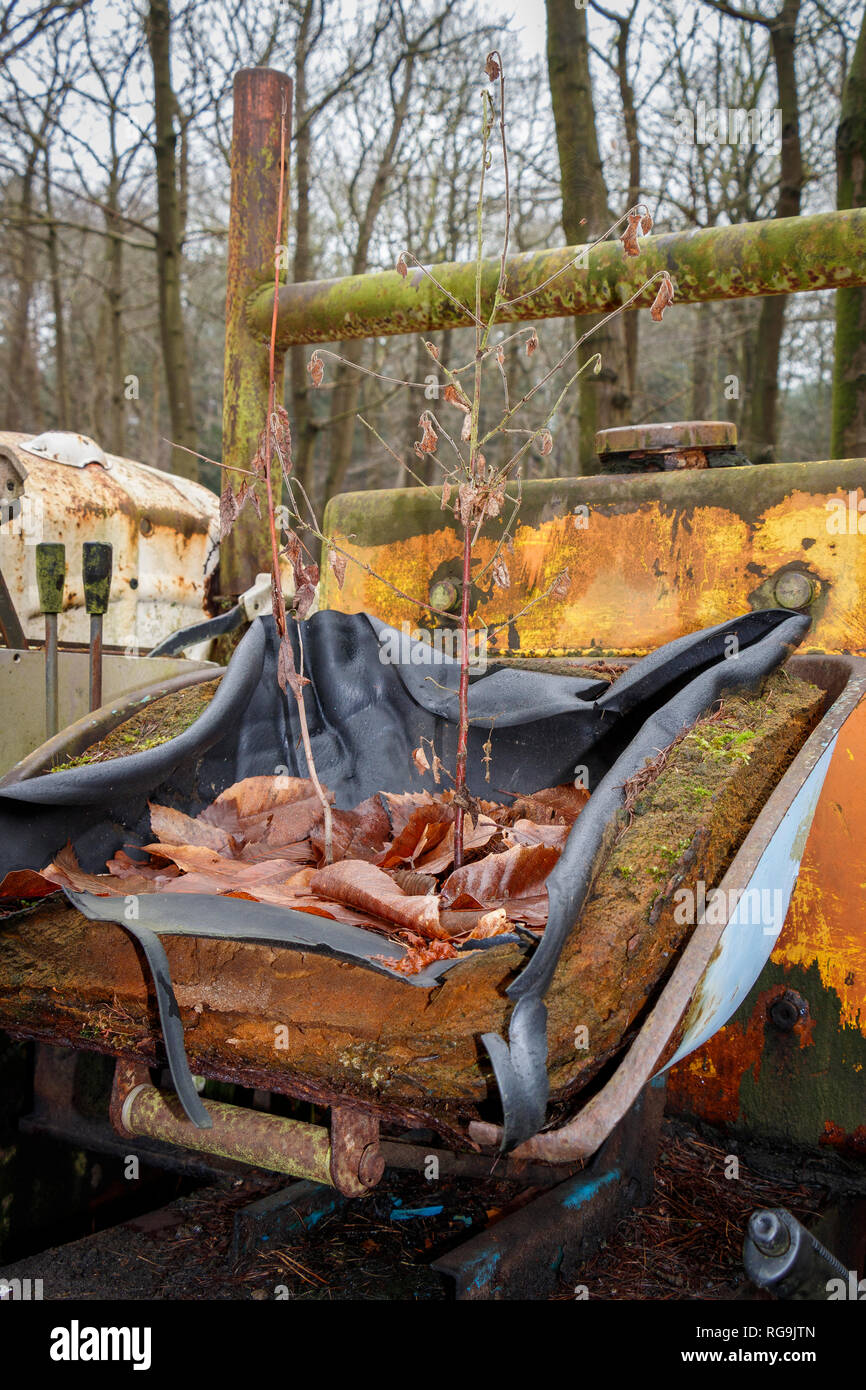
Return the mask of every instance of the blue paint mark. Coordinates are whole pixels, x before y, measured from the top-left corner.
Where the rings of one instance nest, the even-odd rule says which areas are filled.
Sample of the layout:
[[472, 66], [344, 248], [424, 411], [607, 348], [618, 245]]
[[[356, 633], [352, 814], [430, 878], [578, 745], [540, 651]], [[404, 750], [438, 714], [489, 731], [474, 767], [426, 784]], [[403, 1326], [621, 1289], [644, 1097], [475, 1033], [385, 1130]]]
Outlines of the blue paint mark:
[[303, 1220], [301, 1224], [303, 1228], [316, 1225], [323, 1218], [333, 1213], [336, 1209], [343, 1204], [336, 1202], [335, 1203], [323, 1209], [315, 1209], [307, 1211], [303, 1213]]
[[427, 1207], [407, 1208], [400, 1209], [395, 1205], [390, 1214], [390, 1220], [408, 1220], [418, 1218], [425, 1218], [440, 1215], [444, 1209], [442, 1204]]
[[[463, 1268], [464, 1272], [464, 1286], [467, 1291], [474, 1289], [482, 1290], [487, 1289], [492, 1291], [494, 1287], [493, 1282], [497, 1268], [501, 1259], [501, 1252], [494, 1248], [482, 1252], [465, 1262]], [[467, 1272], [474, 1268], [478, 1271], [470, 1280]]]
[[577, 1178], [561, 1199], [561, 1205], [567, 1209], [577, 1208], [593, 1200], [604, 1186], [620, 1180], [621, 1175], [618, 1167], [609, 1170], [597, 1178]]

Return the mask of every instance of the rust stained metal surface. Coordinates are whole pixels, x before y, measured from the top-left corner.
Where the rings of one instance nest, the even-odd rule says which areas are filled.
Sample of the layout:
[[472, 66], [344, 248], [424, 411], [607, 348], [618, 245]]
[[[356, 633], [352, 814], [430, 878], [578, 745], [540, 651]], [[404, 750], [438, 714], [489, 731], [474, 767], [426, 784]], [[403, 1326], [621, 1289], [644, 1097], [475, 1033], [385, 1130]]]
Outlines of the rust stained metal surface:
[[203, 1101], [212, 1123], [210, 1129], [198, 1129], [185, 1116], [177, 1098], [152, 1086], [147, 1066], [120, 1059], [116, 1065], [109, 1111], [112, 1127], [121, 1135], [137, 1135], [334, 1187], [346, 1197], [363, 1195], [380, 1181], [386, 1164], [379, 1150], [379, 1125], [375, 1117], [336, 1106], [332, 1111], [330, 1132], [322, 1126], [210, 1100]]
[[[594, 1153], [633, 1103], [647, 1081], [702, 1044], [732, 1013], [761, 969], [753, 964], [763, 948], [763, 960], [771, 953], [761, 920], [751, 923], [739, 920], [738, 905], [752, 886], [767, 875], [773, 883], [781, 860], [789, 855], [788, 892], [794, 884], [817, 800], [828, 800], [822, 785], [841, 729], [857, 712], [861, 721], [866, 715], [866, 662], [841, 659], [847, 679], [824, 719], [807, 741], [761, 811], [718, 888], [720, 912], [702, 915], [662, 992], [615, 1073], [565, 1125], [541, 1133], [513, 1151], [513, 1158], [561, 1163]], [[484, 1147], [497, 1147], [502, 1140], [499, 1126], [474, 1121], [469, 1127], [470, 1137]], [[806, 675], [815, 665], [795, 657], [790, 664], [794, 671]]]
[[726, 421], [706, 421], [700, 420], [642, 424], [633, 426], [623, 426], [599, 431], [595, 437], [596, 451], [602, 459], [606, 455], [642, 450], [651, 451], [674, 449], [730, 449], [737, 445], [737, 429], [734, 423]]
[[[231, 467], [248, 468], [267, 418], [269, 391], [268, 348], [249, 331], [246, 310], [248, 296], [268, 279], [271, 287], [264, 292], [272, 303], [275, 245], [286, 243], [285, 229], [277, 233], [281, 109], [286, 104], [286, 148], [291, 140], [292, 80], [284, 74], [269, 68], [245, 68], [235, 74], [231, 162], [231, 194], [228, 249], [222, 450], [222, 461]], [[236, 596], [251, 586], [268, 552], [265, 526], [247, 506], [222, 548], [220, 571], [221, 593]], [[277, 384], [282, 382], [283, 358], [280, 353], [275, 364]], [[237, 489], [244, 475], [227, 474]], [[270, 336], [270, 310], [264, 336]], [[285, 198], [284, 219], [288, 218], [288, 197]], [[278, 385], [276, 401], [282, 403], [282, 393]]]
[[[470, 619], [473, 628], [505, 624], [490, 642], [488, 655], [643, 655], [666, 642], [753, 609], [785, 605], [775, 589], [790, 573], [805, 577], [806, 609], [814, 619], [803, 650], [866, 654], [866, 459], [538, 481], [527, 483], [508, 561], [510, 586], [499, 589], [483, 571], [492, 558], [506, 519], [489, 524], [475, 547]], [[378, 579], [350, 560], [342, 591], [328, 569], [323, 576], [321, 606], [348, 612], [368, 611], [396, 627], [424, 623], [425, 614], [393, 591], [399, 588], [422, 603], [431, 602], [431, 584], [460, 583], [461, 544], [456, 524], [421, 488], [341, 495], [329, 504], [324, 528], [348, 553], [382, 577]], [[567, 592], [525, 607], [545, 593], [564, 570], [568, 576]]]
[[[551, 284], [512, 307], [504, 306], [496, 315], [501, 323], [611, 311], [619, 307], [656, 273], [666, 269], [676, 282], [677, 303], [691, 303], [866, 284], [866, 209], [860, 209], [658, 235], [642, 239], [640, 257], [625, 260], [619, 240], [607, 241], [595, 247], [576, 265], [569, 264], [588, 248], [566, 247], [512, 255], [507, 264], [509, 298], [518, 298], [556, 275]], [[279, 346], [448, 329], [468, 323], [469, 319], [419, 271], [411, 270], [404, 281], [395, 270], [284, 287], [280, 290]], [[475, 304], [475, 264], [449, 264], [432, 267], [437, 279], [462, 304]], [[248, 319], [251, 331], [264, 340], [270, 331], [271, 296], [263, 286], [249, 302]], [[482, 275], [482, 315], [490, 311], [499, 274], [498, 258], [485, 260]], [[651, 304], [656, 286], [637, 300], [638, 307]]]
[[[866, 801], [863, 796], [863, 768], [866, 763], [866, 707], [862, 703], [841, 728], [801, 860], [799, 876], [783, 929], [766, 968], [742, 1008], [715, 1037], [673, 1069], [668, 1086], [672, 1109], [772, 1143], [791, 1142], [808, 1149], [828, 1148], [850, 1157], [865, 1157], [863, 1079], [866, 1066], [866, 933], [862, 922], [866, 891]], [[773, 1016], [773, 1002], [795, 991], [807, 1010], [791, 1029], [780, 1029]]]
[[227, 1158], [262, 1169], [331, 1184], [329, 1132], [322, 1127], [263, 1112], [252, 1111], [210, 1100], [203, 1102], [212, 1122], [212, 1129], [199, 1129], [186, 1118], [176, 1097], [149, 1084], [138, 1084], [123, 1097], [120, 1123], [124, 1132]]
[[84, 541], [110, 542], [115, 557], [110, 604], [105, 620], [104, 644], [145, 652], [170, 632], [203, 617], [207, 578], [217, 559], [218, 527], [218, 498], [204, 486], [125, 458], [109, 455], [110, 470], [98, 464], [77, 468], [21, 452], [25, 434], [1, 432], [0, 443], [20, 460], [27, 474], [16, 514], [0, 523], [0, 564], [28, 640], [40, 640], [44, 632], [36, 580], [35, 547], [41, 541], [65, 543], [67, 568], [63, 610], [59, 615], [59, 642], [87, 643], [90, 623], [85, 608], [82, 573], [82, 545]]
[[[507, 1023], [508, 1003], [501, 986], [520, 963], [520, 951], [480, 952], [455, 965], [446, 983], [426, 994], [383, 974], [361, 973], [342, 961], [308, 952], [264, 948], [251, 943], [230, 943], [169, 937], [166, 943], [191, 1064], [195, 1072], [399, 1120], [419, 1121], [466, 1145], [465, 1121], [487, 1101], [490, 1079], [478, 1062], [477, 1036]], [[4, 1028], [18, 1036], [37, 1036], [153, 1063], [160, 1053], [159, 1030], [152, 1022], [146, 982], [134, 943], [102, 924], [86, 922], [60, 902], [10, 923], [3, 934]], [[637, 1090], [653, 1072], [718, 941], [717, 927], [692, 938], [703, 942], [706, 958], [691, 961], [679, 1000], [665, 999], [648, 1025], [656, 1029], [632, 1073]], [[548, 998], [552, 1066], [581, 1065], [574, 1051], [575, 992], [587, 962], [577, 952], [574, 972], [555, 981]], [[601, 1114], [590, 1105], [586, 1142], [598, 1144], [637, 1094], [630, 1087], [631, 1053]], [[841, 689], [852, 664], [836, 657], [816, 664], [845, 671], [824, 687]], [[286, 1048], [274, 1052], [274, 1023], [286, 1021]], [[807, 744], [792, 765], [801, 778], [811, 755]], [[368, 1181], [375, 1176], [375, 1149], [358, 1174]], [[594, 966], [584, 995], [603, 995]], [[640, 1009], [646, 996], [636, 964], [632, 972]], [[616, 1056], [623, 1033], [614, 1022], [610, 1057]], [[627, 935], [615, 920], [622, 946], [632, 928], [626, 916]], [[660, 930], [652, 925], [646, 936], [654, 944]], [[568, 1153], [538, 1160], [573, 1161]], [[791, 778], [780, 794], [791, 795]]]

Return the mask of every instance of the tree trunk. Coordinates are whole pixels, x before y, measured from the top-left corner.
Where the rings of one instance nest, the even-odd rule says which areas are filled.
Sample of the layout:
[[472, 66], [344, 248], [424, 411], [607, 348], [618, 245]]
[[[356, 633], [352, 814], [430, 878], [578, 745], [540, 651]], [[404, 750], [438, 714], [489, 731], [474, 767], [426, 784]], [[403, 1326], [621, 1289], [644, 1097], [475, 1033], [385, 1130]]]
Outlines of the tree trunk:
[[[586, 12], [569, 0], [546, 0], [548, 69], [559, 154], [563, 210], [562, 220], [567, 244], [576, 245], [602, 233], [612, 220], [598, 145], [590, 75]], [[579, 378], [579, 446], [578, 473], [600, 472], [594, 441], [595, 431], [628, 422], [631, 408], [624, 323], [618, 318], [593, 335], [580, 354], [580, 361], [600, 352], [602, 359], [602, 373]], [[581, 317], [576, 325], [579, 336], [599, 321], [598, 317]]]
[[710, 393], [711, 371], [713, 363], [713, 306], [710, 302], [691, 307], [690, 316], [693, 325], [692, 364], [692, 382], [690, 418], [695, 420], [710, 419]]
[[[352, 276], [364, 273], [368, 266], [370, 241], [393, 171], [393, 164], [407, 115], [415, 63], [415, 53], [410, 53], [406, 58], [402, 89], [395, 105], [389, 137], [376, 171], [361, 221], [351, 269]], [[340, 367], [332, 399], [331, 421], [333, 426], [329, 434], [330, 459], [325, 488], [325, 502], [341, 490], [350, 464], [355, 426], [355, 415], [360, 389], [360, 373], [350, 367]], [[342, 354], [351, 363], [360, 363], [364, 345], [362, 339], [345, 343]]]
[[106, 195], [105, 223], [109, 237], [106, 243], [106, 291], [110, 360], [107, 366], [108, 390], [108, 408], [105, 420], [105, 437], [99, 441], [108, 452], [123, 456], [125, 452], [124, 364], [125, 348], [123, 321], [123, 243], [120, 237], [120, 226], [118, 202], [119, 194], [116, 177], [112, 176]]
[[[632, 15], [625, 19], [618, 18], [617, 57], [616, 67], [626, 138], [629, 154], [629, 178], [628, 201], [629, 207], [636, 206], [641, 196], [641, 154], [637, 114], [633, 89], [628, 76], [628, 45]], [[625, 348], [627, 382], [630, 404], [634, 401], [637, 379], [638, 342], [640, 318], [636, 312], [628, 312], [622, 319]]]
[[20, 196], [20, 214], [21, 226], [17, 236], [19, 251], [16, 267], [16, 287], [8, 320], [6, 384], [6, 405], [4, 425], [6, 429], [38, 432], [40, 426], [38, 396], [39, 392], [39, 376], [31, 320], [33, 293], [36, 276], [36, 243], [33, 237], [33, 191], [37, 154], [34, 147], [22, 178]]
[[57, 429], [65, 430], [71, 427], [71, 418], [63, 295], [63, 283], [60, 265], [57, 229], [53, 214], [49, 165], [46, 157], [44, 190], [47, 224], [47, 243], [48, 261], [54, 322], [56, 415]]
[[[181, 289], [182, 244], [180, 235], [181, 217], [177, 172], [175, 120], [177, 105], [171, 82], [171, 20], [169, 0], [150, 0], [148, 16], [148, 40], [154, 76], [155, 143], [158, 209], [158, 228], [156, 242], [160, 331], [173, 443], [195, 450], [196, 433], [188, 353], [185, 335]], [[198, 478], [197, 459], [176, 447], [172, 452], [172, 470], [183, 477]]]
[[[778, 17], [768, 24], [777, 79], [778, 99], [782, 115], [782, 136], [780, 185], [774, 216], [778, 218], [799, 216], [804, 177], [799, 130], [799, 103], [795, 67], [795, 36], [801, 0], [785, 0]], [[785, 296], [770, 296], [763, 300], [758, 326], [755, 354], [756, 373], [749, 403], [746, 451], [754, 464], [773, 461], [777, 438], [777, 414], [779, 362], [787, 300]]]
[[[861, 287], [836, 291], [836, 323], [832, 418], [831, 457], [866, 457], [866, 288]], [[837, 207], [845, 209], [866, 204], [866, 17], [865, 13], [851, 66], [846, 80], [836, 140], [837, 179]]]

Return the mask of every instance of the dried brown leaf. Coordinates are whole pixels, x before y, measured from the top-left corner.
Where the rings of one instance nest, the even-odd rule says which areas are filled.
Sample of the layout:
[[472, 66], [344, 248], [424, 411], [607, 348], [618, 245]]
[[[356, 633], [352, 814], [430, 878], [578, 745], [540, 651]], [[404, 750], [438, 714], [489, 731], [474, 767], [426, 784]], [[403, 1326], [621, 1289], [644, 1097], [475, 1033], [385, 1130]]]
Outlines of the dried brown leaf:
[[324, 365], [317, 351], [314, 350], [307, 365], [307, 370], [311, 376], [313, 387], [317, 388], [321, 386], [324, 378]]
[[338, 589], [342, 591], [347, 567], [347, 557], [333, 547], [329, 547], [328, 552], [328, 563], [337, 583]]
[[452, 383], [448, 383], [443, 394], [443, 398], [446, 402], [455, 406], [465, 412], [471, 411], [471, 405], [465, 394]]
[[662, 321], [665, 308], [674, 302], [674, 290], [672, 281], [668, 273], [664, 272], [659, 288], [650, 310], [653, 321], [660, 322]]
[[536, 926], [547, 917], [545, 881], [559, 857], [560, 850], [546, 845], [525, 846], [521, 845], [497, 854], [490, 854], [453, 872], [443, 886], [440, 898], [442, 909], [470, 899], [487, 908], [504, 908], [511, 920], [532, 920]]
[[435, 453], [438, 445], [438, 438], [429, 412], [424, 411], [419, 419], [419, 427], [422, 431], [422, 438], [416, 445], [416, 452], [423, 454]]
[[368, 862], [357, 860], [344, 860], [320, 870], [310, 878], [310, 890], [324, 897], [378, 915], [384, 921], [415, 932], [425, 937], [437, 939], [446, 935], [439, 918], [439, 906], [437, 898], [426, 895], [406, 895], [387, 873]]
[[624, 251], [627, 256], [634, 257], [639, 256], [640, 252], [638, 241], [638, 231], [641, 221], [641, 215], [633, 210], [628, 213], [628, 226], [621, 239]]

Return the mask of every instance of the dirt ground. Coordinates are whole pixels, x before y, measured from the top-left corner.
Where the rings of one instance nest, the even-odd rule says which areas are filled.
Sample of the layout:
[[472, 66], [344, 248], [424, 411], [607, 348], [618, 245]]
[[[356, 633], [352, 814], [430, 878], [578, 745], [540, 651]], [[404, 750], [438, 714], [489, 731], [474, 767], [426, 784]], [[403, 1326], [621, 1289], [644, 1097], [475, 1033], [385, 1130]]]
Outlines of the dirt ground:
[[[150, 1214], [1, 1268], [0, 1278], [42, 1278], [45, 1299], [202, 1300], [444, 1300], [451, 1293], [430, 1262], [502, 1214], [518, 1195], [514, 1185], [466, 1180], [428, 1183], [420, 1176], [394, 1173], [368, 1199], [350, 1204], [305, 1230], [232, 1264], [230, 1253], [235, 1211], [286, 1185], [284, 1178], [263, 1176], [206, 1186]], [[581, 1274], [590, 1298], [613, 1300], [718, 1300], [759, 1297], [744, 1280], [741, 1258], [746, 1219], [756, 1207], [783, 1205], [808, 1223], [819, 1214], [827, 1196], [821, 1189], [770, 1182], [741, 1163], [738, 1180], [724, 1177], [726, 1152], [694, 1134], [666, 1126], [656, 1169], [654, 1196], [648, 1206], [627, 1216]], [[553, 1295], [555, 1299], [573, 1298], [571, 1286]]]

